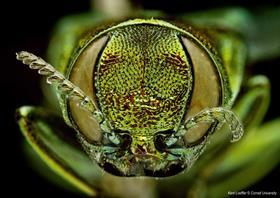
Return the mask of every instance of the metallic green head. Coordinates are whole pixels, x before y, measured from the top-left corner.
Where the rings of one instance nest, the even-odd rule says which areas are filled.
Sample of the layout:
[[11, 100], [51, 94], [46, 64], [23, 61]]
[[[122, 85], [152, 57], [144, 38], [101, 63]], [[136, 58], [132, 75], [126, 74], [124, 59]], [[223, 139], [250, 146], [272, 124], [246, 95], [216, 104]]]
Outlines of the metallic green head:
[[110, 38], [99, 59], [96, 70], [96, 91], [101, 109], [111, 126], [115, 129], [129, 132], [133, 137], [146, 136], [154, 136], [155, 133], [162, 131], [178, 129], [183, 116], [187, 101], [192, 89], [192, 78], [191, 69], [182, 45], [176, 31], [169, 28], [147, 24], [121, 27], [111, 32], [110, 33]]
[[77, 107], [74, 101], [67, 101], [70, 110], [68, 115], [72, 123], [79, 132], [82, 144], [91, 157], [102, 167], [111, 174], [126, 176], [168, 176], [178, 173], [193, 163], [205, 145], [205, 134], [211, 129], [211, 125], [201, 126], [194, 130], [195, 138], [189, 135], [182, 139], [178, 139], [172, 148], [162, 142], [165, 138], [183, 129], [183, 125], [186, 119], [207, 107], [217, 106], [221, 104], [221, 89], [217, 70], [208, 51], [204, 47], [192, 34], [169, 23], [158, 20], [144, 20], [136, 19], [119, 24], [103, 31], [89, 39], [72, 62], [69, 72], [69, 79], [78, 86], [89, 96], [93, 99], [101, 114], [100, 119], [93, 119], [89, 113]]

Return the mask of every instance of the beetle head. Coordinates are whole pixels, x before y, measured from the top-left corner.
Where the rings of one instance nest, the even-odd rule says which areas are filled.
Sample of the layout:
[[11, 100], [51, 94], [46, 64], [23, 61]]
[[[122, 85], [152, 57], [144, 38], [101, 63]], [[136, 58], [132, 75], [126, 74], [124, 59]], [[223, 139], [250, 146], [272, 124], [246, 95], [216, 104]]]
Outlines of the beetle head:
[[[220, 104], [220, 87], [214, 64], [204, 50], [182, 30], [166, 22], [155, 20], [134, 20], [113, 27], [100, 33], [86, 44], [73, 62], [69, 78], [73, 82], [83, 90], [88, 96], [92, 98], [101, 115], [101, 119], [94, 119], [91, 113], [77, 107], [74, 101], [67, 101], [70, 109], [69, 116], [73, 126], [79, 131], [81, 141], [87, 152], [99, 165], [112, 174], [126, 176], [168, 176], [176, 174], [192, 164], [200, 154], [206, 143], [205, 134], [214, 127], [210, 125], [203, 125], [192, 131], [194, 135], [189, 135], [182, 139], [177, 139], [171, 144], [167, 144], [165, 140], [177, 131], [181, 130], [185, 120], [205, 107], [216, 106]], [[191, 146], [185, 146], [187, 141]]]

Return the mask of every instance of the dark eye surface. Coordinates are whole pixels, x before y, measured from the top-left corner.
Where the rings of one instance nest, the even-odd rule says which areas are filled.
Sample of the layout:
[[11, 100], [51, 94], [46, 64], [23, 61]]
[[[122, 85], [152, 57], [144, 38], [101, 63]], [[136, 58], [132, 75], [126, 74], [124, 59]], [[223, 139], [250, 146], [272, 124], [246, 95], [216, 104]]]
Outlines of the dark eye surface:
[[128, 149], [130, 146], [132, 142], [132, 139], [130, 135], [128, 134], [123, 134], [121, 135], [120, 135], [122, 139], [121, 146], [122, 149]]
[[[70, 76], [70, 81], [76, 85], [82, 90], [90, 97], [96, 102], [94, 87], [94, 76], [93, 76], [95, 64], [98, 58], [98, 55], [106, 43], [108, 37], [104, 36], [97, 40], [92, 43], [84, 49], [78, 57], [73, 66]], [[76, 126], [83, 135], [90, 141], [99, 141], [101, 138], [101, 133], [100, 129], [99, 124], [97, 120], [93, 119], [90, 113], [82, 108], [78, 107], [77, 103], [71, 99], [69, 103], [70, 109], [70, 116], [74, 121]]]
[[174, 131], [172, 130], [165, 130], [167, 131], [157, 132], [159, 133], [155, 134], [154, 139], [154, 144], [156, 149], [161, 152], [164, 152], [168, 147], [165, 142], [166, 137], [174, 133]]
[[132, 142], [132, 138], [130, 134], [128, 133], [130, 132], [119, 130], [114, 130], [114, 132], [118, 137], [120, 141], [119, 145], [122, 150], [126, 150], [129, 149], [130, 146]]

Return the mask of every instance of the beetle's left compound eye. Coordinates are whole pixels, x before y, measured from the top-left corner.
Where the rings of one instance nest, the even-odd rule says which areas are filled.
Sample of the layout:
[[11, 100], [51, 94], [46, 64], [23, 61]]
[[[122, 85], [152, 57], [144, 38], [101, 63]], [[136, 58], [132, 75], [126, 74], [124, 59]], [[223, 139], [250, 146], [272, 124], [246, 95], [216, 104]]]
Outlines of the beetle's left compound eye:
[[[195, 41], [189, 38], [182, 37], [182, 43], [186, 49], [186, 50], [189, 55], [189, 59], [192, 64], [194, 80], [192, 97], [186, 115], [185, 120], [186, 120], [198, 113], [206, 108], [216, 107], [221, 105], [221, 94], [222, 96], [221, 88], [221, 84], [217, 69], [213, 61], [210, 57], [207, 51]], [[197, 143], [207, 132], [212, 125], [208, 123], [199, 123], [195, 126], [185, 133], [184, 140], [187, 145], [191, 145]]]
[[[87, 46], [81, 53], [76, 60], [72, 68], [69, 79], [82, 90], [84, 91], [86, 95], [90, 97], [96, 104], [96, 99], [94, 87], [94, 71], [97, 59], [99, 54], [106, 44], [109, 37], [105, 36], [98, 39]], [[98, 121], [94, 119], [90, 112], [84, 109], [77, 106], [77, 102], [70, 99], [69, 105], [70, 109], [70, 117], [74, 123], [75, 127], [86, 137], [88, 141], [93, 142], [97, 142], [101, 140], [101, 133]]]
[[190, 145], [190, 146], [198, 143], [202, 141], [204, 136], [207, 132], [209, 129], [211, 125], [209, 123], [205, 123], [201, 122], [203, 123], [197, 123], [196, 126], [195, 126], [187, 131], [184, 137], [184, 141], [186, 145]]

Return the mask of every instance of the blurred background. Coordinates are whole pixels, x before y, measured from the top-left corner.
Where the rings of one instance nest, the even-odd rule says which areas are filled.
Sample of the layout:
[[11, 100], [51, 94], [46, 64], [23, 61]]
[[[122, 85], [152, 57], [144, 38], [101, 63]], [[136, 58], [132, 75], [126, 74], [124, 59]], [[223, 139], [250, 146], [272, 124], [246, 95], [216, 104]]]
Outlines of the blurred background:
[[[57, 20], [66, 15], [75, 14], [86, 11], [90, 9], [90, 0], [79, 1], [71, 0], [47, 1], [37, 1], [26, 0], [22, 1], [7, 1], [1, 5], [1, 32], [2, 36], [0, 48], [1, 62], [1, 104], [0, 116], [1, 148], [1, 178], [4, 185], [0, 188], [12, 196], [18, 194], [23, 197], [27, 196], [32, 197], [58, 196], [77, 197], [54, 186], [32, 170], [31, 166], [22, 154], [21, 149], [23, 138], [14, 119], [14, 113], [15, 109], [23, 105], [40, 105], [42, 94], [39, 83], [39, 76], [35, 72], [28, 69], [15, 59], [15, 52], [22, 50], [26, 50], [38, 55], [44, 56], [47, 48], [52, 29]], [[227, 6], [242, 6], [254, 12], [257, 12], [265, 7], [272, 7], [279, 6], [279, 1], [266, 0], [259, 3], [241, 0], [221, 1], [204, 1], [200, 0], [190, 1], [174, 0], [170, 1], [150, 0], [137, 0], [136, 3], [146, 9], [159, 9], [174, 14]], [[275, 58], [268, 61], [259, 62], [251, 67], [250, 72], [267, 75], [270, 80], [272, 87], [272, 97], [270, 107], [265, 120], [270, 120], [280, 115], [280, 98], [279, 93], [280, 58]], [[245, 190], [264, 191], [278, 191], [280, 194], [280, 165], [260, 181]]]

